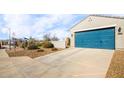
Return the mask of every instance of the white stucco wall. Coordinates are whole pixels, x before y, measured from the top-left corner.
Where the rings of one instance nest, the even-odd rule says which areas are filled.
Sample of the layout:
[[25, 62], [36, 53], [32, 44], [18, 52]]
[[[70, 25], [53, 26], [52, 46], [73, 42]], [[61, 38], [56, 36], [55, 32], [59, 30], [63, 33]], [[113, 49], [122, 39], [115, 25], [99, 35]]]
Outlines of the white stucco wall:
[[54, 45], [55, 48], [65, 48], [65, 41], [51, 41]]
[[[75, 39], [75, 32], [82, 31], [90, 30], [93, 29], [104, 28], [111, 27], [115, 27], [115, 47], [116, 49], [120, 49], [124, 48], [124, 19], [111, 18], [96, 16], [90, 16], [85, 19], [86, 20], [81, 21], [81, 22], [70, 29], [71, 33], [72, 34], [73, 34], [71, 38], [71, 46], [74, 47], [75, 43], [74, 45], [75, 41], [74, 43]], [[121, 27], [122, 35], [118, 35], [118, 28]]]

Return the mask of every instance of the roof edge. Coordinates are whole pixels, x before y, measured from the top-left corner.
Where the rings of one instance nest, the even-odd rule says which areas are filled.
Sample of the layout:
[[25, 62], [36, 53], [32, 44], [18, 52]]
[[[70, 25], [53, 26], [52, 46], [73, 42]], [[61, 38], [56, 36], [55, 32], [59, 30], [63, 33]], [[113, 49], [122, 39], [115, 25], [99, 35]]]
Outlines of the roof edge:
[[111, 18], [120, 19], [124, 19], [124, 17], [118, 16], [111, 16], [107, 15], [109, 16], [105, 15], [100, 14], [102, 15], [97, 14], [99, 15], [95, 14], [97, 15], [94, 14], [92, 15], [88, 15], [91, 16], [102, 17]]
[[71, 27], [68, 31], [69, 31], [77, 25], [89, 17], [91, 16], [89, 15], [87, 16], [83, 19], [82, 19]]

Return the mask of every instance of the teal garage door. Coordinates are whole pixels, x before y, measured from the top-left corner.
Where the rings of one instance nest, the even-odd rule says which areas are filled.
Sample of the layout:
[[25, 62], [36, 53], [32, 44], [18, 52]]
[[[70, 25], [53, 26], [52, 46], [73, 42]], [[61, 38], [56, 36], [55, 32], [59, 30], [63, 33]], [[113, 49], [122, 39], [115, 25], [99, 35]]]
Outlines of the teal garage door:
[[84, 48], [93, 48], [108, 49], [115, 49], [115, 29], [114, 27], [112, 28], [108, 28], [100, 29], [85, 31], [76, 32], [75, 35], [75, 47]]

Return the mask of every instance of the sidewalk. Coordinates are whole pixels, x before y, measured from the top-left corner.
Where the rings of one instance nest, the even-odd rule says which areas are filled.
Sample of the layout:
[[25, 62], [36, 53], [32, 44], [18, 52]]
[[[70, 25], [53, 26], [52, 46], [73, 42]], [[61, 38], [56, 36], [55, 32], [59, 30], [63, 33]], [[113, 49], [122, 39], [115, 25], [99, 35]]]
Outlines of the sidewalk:
[[0, 57], [9, 57], [5, 50], [6, 49], [0, 49]]

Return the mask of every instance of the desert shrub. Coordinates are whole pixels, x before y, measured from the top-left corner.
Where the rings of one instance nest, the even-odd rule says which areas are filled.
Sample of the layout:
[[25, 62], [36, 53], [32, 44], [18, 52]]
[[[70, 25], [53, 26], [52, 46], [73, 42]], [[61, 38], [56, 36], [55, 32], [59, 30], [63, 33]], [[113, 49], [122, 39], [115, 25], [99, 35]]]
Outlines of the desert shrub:
[[47, 41], [44, 41], [43, 44], [43, 48], [54, 48], [54, 46], [51, 42]]
[[21, 45], [21, 47], [25, 49], [28, 45], [28, 42], [23, 42]]
[[37, 45], [35, 44], [30, 44], [28, 47], [29, 50], [38, 49], [39, 49]]
[[42, 43], [37, 43], [37, 46], [40, 47], [44, 44]]
[[22, 42], [21, 47], [24, 48], [24, 43], [23, 44]]
[[53, 51], [57, 51], [59, 49], [55, 48], [50, 49]]
[[44, 52], [44, 49], [38, 49], [37, 52]]
[[22, 43], [21, 48], [24, 48], [25, 49], [24, 43], [23, 45]]
[[69, 48], [71, 43], [70, 40], [71, 39], [67, 37], [65, 42], [66, 44], [66, 48]]

